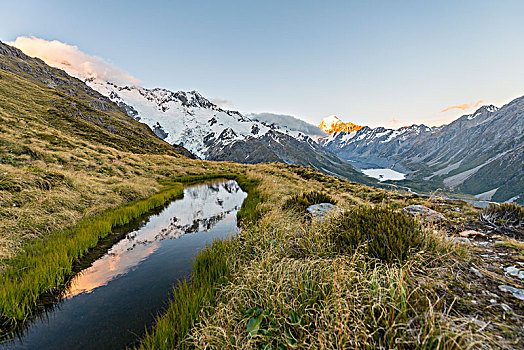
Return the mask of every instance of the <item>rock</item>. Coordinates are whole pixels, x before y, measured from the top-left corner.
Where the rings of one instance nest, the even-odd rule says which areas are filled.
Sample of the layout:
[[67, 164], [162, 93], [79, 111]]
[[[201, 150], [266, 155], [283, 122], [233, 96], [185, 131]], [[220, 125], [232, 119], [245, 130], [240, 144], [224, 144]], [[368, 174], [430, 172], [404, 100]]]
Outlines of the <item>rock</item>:
[[425, 221], [438, 221], [445, 220], [445, 218], [442, 214], [438, 212], [428, 208], [422, 205], [410, 205], [407, 207], [403, 208], [403, 211], [408, 214], [413, 215], [419, 215], [423, 217]]
[[485, 234], [474, 230], [467, 230], [459, 233], [459, 236], [464, 237], [485, 237]]
[[306, 211], [316, 220], [323, 221], [326, 216], [326, 215], [340, 212], [341, 210], [339, 207], [334, 205], [330, 203], [321, 203], [319, 204], [311, 205], [307, 207]]
[[447, 242], [448, 241], [451, 241], [456, 243], [469, 244], [467, 245], [471, 244], [471, 242], [468, 238], [462, 237], [446, 237]]
[[524, 300], [524, 289], [521, 289], [506, 285], [499, 285], [498, 289], [499, 288], [502, 291], [512, 293], [514, 297], [520, 300]]
[[506, 273], [512, 276], [517, 277], [520, 279], [524, 279], [524, 270], [521, 270], [517, 268], [514, 266], [509, 266], [504, 269]]
[[483, 278], [484, 277], [481, 272], [477, 269], [473, 267], [470, 267], [470, 268], [475, 274], [476, 275], [480, 278]]

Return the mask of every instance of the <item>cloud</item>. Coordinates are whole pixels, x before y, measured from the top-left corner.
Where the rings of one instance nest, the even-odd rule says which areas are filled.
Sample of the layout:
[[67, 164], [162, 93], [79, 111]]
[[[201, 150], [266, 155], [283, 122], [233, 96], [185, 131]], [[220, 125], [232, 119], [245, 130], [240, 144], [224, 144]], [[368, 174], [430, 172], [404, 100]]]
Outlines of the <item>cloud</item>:
[[222, 108], [230, 108], [234, 106], [233, 102], [230, 100], [218, 98], [213, 98], [209, 100], [216, 105]]
[[140, 85], [140, 81], [124, 71], [107, 62], [100, 57], [88, 55], [79, 50], [77, 46], [70, 45], [56, 40], [51, 41], [35, 37], [18, 36], [14, 41], [6, 43], [21, 50], [26, 54], [30, 56], [39, 58], [49, 65], [65, 70], [69, 74], [84, 80], [87, 78], [96, 78], [112, 82], [118, 85]]
[[458, 105], [448, 107], [441, 111], [441, 112], [445, 112], [450, 110], [453, 109], [457, 109], [466, 110], [473, 107], [478, 107], [481, 103], [485, 102], [482, 100], [480, 100], [474, 103], [469, 103]]

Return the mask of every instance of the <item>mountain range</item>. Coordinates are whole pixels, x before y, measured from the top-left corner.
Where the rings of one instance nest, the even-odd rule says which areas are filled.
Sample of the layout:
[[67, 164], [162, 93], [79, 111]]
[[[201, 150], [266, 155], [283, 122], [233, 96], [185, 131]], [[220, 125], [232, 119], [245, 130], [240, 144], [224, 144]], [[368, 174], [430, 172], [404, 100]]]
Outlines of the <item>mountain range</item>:
[[[291, 116], [269, 113], [247, 114], [221, 108], [197, 92], [172, 91], [159, 88], [151, 89], [135, 86], [119, 86], [112, 82], [89, 78], [84, 81], [69, 75], [63, 70], [49, 66], [39, 59], [27, 56], [22, 51], [0, 42], [0, 68], [21, 78], [53, 91], [60, 98], [50, 98], [40, 106], [45, 112], [46, 123], [66, 128], [70, 133], [84, 136], [113, 147], [140, 153], [169, 153], [216, 161], [231, 161], [241, 163], [279, 162], [313, 167], [325, 173], [365, 184], [378, 184], [375, 180], [364, 175], [355, 169], [390, 168], [407, 174], [406, 179], [393, 183], [427, 192], [438, 189], [471, 195], [483, 200], [524, 202], [524, 97], [518, 98], [500, 108], [493, 106], [483, 106], [473, 113], [461, 117], [449, 124], [437, 127], [415, 125], [394, 129], [379, 127], [374, 128], [343, 122], [335, 116], [326, 117], [317, 127]], [[87, 132], [94, 127], [98, 132]]]
[[492, 105], [483, 106], [471, 114], [465, 115], [450, 123], [439, 127], [430, 127], [423, 125], [414, 125], [393, 130], [381, 127], [375, 128], [366, 127], [349, 133], [337, 132], [319, 140], [321, 144], [359, 168], [391, 168], [408, 174], [407, 179], [395, 183], [427, 191], [442, 189], [473, 195], [483, 200], [524, 202], [524, 97], [520, 97], [499, 108]]
[[195, 91], [172, 91], [158, 88], [150, 89], [134, 86], [119, 86], [111, 82], [94, 79], [86, 79], [87, 85], [107, 97], [125, 110], [130, 117], [149, 126], [157, 136], [168, 143], [183, 146], [202, 160], [225, 161], [252, 164], [263, 162], [279, 162], [309, 166], [328, 174], [346, 178], [357, 182], [370, 184], [377, 183], [356, 170], [348, 163], [314, 140], [321, 135], [325, 135], [321, 129], [289, 116], [270, 114], [244, 115], [237, 111], [222, 109]]

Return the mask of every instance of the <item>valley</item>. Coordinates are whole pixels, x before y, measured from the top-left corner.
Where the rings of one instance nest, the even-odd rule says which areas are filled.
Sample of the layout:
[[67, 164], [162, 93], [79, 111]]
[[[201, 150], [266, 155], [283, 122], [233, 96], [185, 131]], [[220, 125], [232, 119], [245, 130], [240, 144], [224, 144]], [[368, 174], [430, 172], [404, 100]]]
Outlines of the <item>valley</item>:
[[[406, 191], [404, 187], [433, 193], [436, 189], [503, 202], [522, 200], [522, 97], [498, 109], [487, 106], [442, 127], [411, 126], [395, 130], [347, 124], [327, 136], [317, 127], [301, 123], [288, 116], [244, 114], [219, 107], [195, 91], [188, 92], [125, 86], [94, 79], [82, 80], [0, 42], [0, 326], [1, 348], [85, 347], [155, 349], [190, 348], [454, 348], [523, 348], [524, 209], [513, 202], [481, 210], [468, 203], [436, 195], [424, 196]], [[468, 153], [464, 148], [464, 139], [473, 145]], [[355, 168], [347, 159], [363, 163]]]

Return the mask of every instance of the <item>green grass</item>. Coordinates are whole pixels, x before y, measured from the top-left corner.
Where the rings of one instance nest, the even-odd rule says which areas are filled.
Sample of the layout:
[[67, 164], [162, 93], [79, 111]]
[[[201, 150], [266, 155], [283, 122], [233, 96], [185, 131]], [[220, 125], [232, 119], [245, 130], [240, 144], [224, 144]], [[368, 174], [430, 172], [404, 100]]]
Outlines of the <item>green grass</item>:
[[183, 195], [183, 185], [179, 183], [171, 185], [160, 192], [144, 200], [137, 201], [83, 220], [72, 229], [52, 233], [44, 238], [28, 241], [25, 245], [22, 252], [9, 261], [9, 266], [0, 277], [0, 283], [3, 287], [0, 291], [0, 312], [4, 328], [9, 328], [26, 319], [33, 311], [41, 294], [47, 291], [60, 288], [71, 273], [74, 261], [87, 253], [90, 249], [95, 247], [100, 239], [110, 234], [114, 228], [124, 225], [152, 209], [163, 205], [172, 199]]

